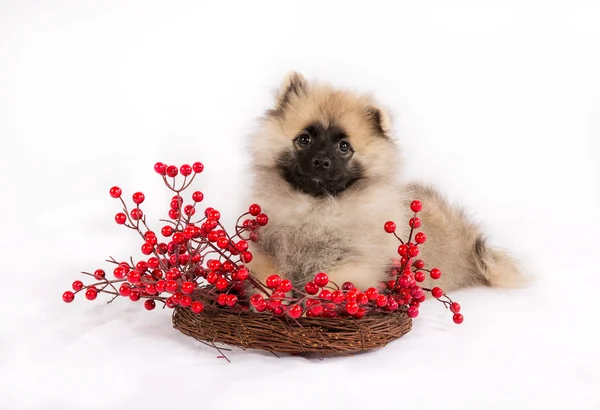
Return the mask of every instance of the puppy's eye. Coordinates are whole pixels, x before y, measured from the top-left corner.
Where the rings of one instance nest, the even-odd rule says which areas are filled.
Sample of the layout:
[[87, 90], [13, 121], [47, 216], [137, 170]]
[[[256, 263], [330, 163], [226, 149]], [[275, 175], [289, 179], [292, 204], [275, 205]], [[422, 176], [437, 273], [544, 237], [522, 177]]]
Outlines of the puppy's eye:
[[311, 137], [310, 136], [307, 132], [304, 132], [298, 136], [296, 140], [299, 146], [304, 147], [308, 146], [309, 145], [311, 141]]
[[344, 140], [341, 140], [339, 143], [339, 149], [341, 153], [347, 153], [350, 151], [351, 147], [348, 141]]

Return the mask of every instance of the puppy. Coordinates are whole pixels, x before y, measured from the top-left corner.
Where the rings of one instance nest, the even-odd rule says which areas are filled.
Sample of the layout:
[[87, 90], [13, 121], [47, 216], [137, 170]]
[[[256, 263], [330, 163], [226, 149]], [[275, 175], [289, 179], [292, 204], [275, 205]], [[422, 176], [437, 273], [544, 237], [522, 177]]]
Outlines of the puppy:
[[335, 88], [327, 84], [309, 83], [301, 74], [293, 72], [285, 78], [277, 93], [273, 108], [265, 113], [250, 142], [253, 175], [252, 200], [261, 205], [270, 222], [258, 231], [258, 239], [249, 245], [254, 257], [249, 266], [253, 276], [263, 283], [268, 276], [275, 274], [290, 280], [300, 289], [319, 272], [326, 272], [331, 280], [340, 285], [348, 280], [361, 290], [378, 286], [389, 278], [392, 260], [398, 257], [398, 240], [383, 230], [386, 221], [396, 221], [398, 235], [405, 240], [409, 234], [408, 220], [414, 215], [410, 209], [411, 200], [419, 199], [424, 208], [419, 214], [422, 224], [420, 228], [428, 237], [417, 258], [425, 260], [426, 268], [439, 268], [443, 275], [436, 281], [429, 278], [422, 285], [426, 287], [439, 286], [445, 291], [480, 285], [496, 287], [517, 287], [525, 281], [518, 265], [506, 252], [488, 247], [482, 232], [460, 209], [450, 206], [438, 192], [430, 187], [401, 182], [399, 175], [401, 168], [398, 148], [391, 135], [390, 115], [369, 96]]

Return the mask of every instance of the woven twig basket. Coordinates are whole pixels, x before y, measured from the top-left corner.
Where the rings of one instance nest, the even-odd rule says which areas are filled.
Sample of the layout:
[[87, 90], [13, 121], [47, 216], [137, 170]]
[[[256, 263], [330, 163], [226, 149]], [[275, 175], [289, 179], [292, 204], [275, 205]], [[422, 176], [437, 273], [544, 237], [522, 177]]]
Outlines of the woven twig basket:
[[412, 320], [402, 311], [386, 314], [368, 315], [360, 319], [346, 318], [313, 318], [303, 317], [295, 320], [285, 316], [277, 317], [264, 314], [257, 314], [246, 311], [232, 311], [211, 307], [198, 316], [189, 310], [176, 307], [172, 317], [174, 328], [186, 335], [202, 342], [212, 344], [219, 343], [246, 349], [258, 349], [275, 353], [306, 354], [312, 353], [325, 356], [334, 355], [349, 355], [380, 348], [408, 333], [412, 327]]

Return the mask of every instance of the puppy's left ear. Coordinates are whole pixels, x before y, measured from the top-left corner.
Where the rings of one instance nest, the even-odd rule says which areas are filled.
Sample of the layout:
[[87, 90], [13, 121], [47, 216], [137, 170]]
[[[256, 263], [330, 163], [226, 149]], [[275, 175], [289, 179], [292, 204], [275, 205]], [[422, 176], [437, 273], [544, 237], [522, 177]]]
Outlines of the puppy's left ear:
[[303, 75], [295, 71], [293, 71], [286, 75], [276, 95], [276, 109], [280, 110], [286, 106], [289, 101], [294, 95], [299, 96], [306, 94], [309, 86], [308, 82]]
[[377, 105], [372, 104], [367, 107], [367, 115], [369, 119], [372, 123], [376, 131], [386, 136], [390, 136], [392, 128], [392, 122], [390, 113], [384, 108]]

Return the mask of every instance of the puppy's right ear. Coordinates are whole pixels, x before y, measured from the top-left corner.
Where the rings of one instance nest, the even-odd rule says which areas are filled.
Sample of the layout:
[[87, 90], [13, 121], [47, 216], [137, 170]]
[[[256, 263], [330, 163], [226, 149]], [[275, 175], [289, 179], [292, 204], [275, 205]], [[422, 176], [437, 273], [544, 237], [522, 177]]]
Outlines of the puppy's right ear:
[[286, 75], [276, 95], [276, 110], [280, 111], [288, 104], [293, 95], [299, 96], [306, 95], [309, 85], [307, 81], [302, 74], [294, 71]]

